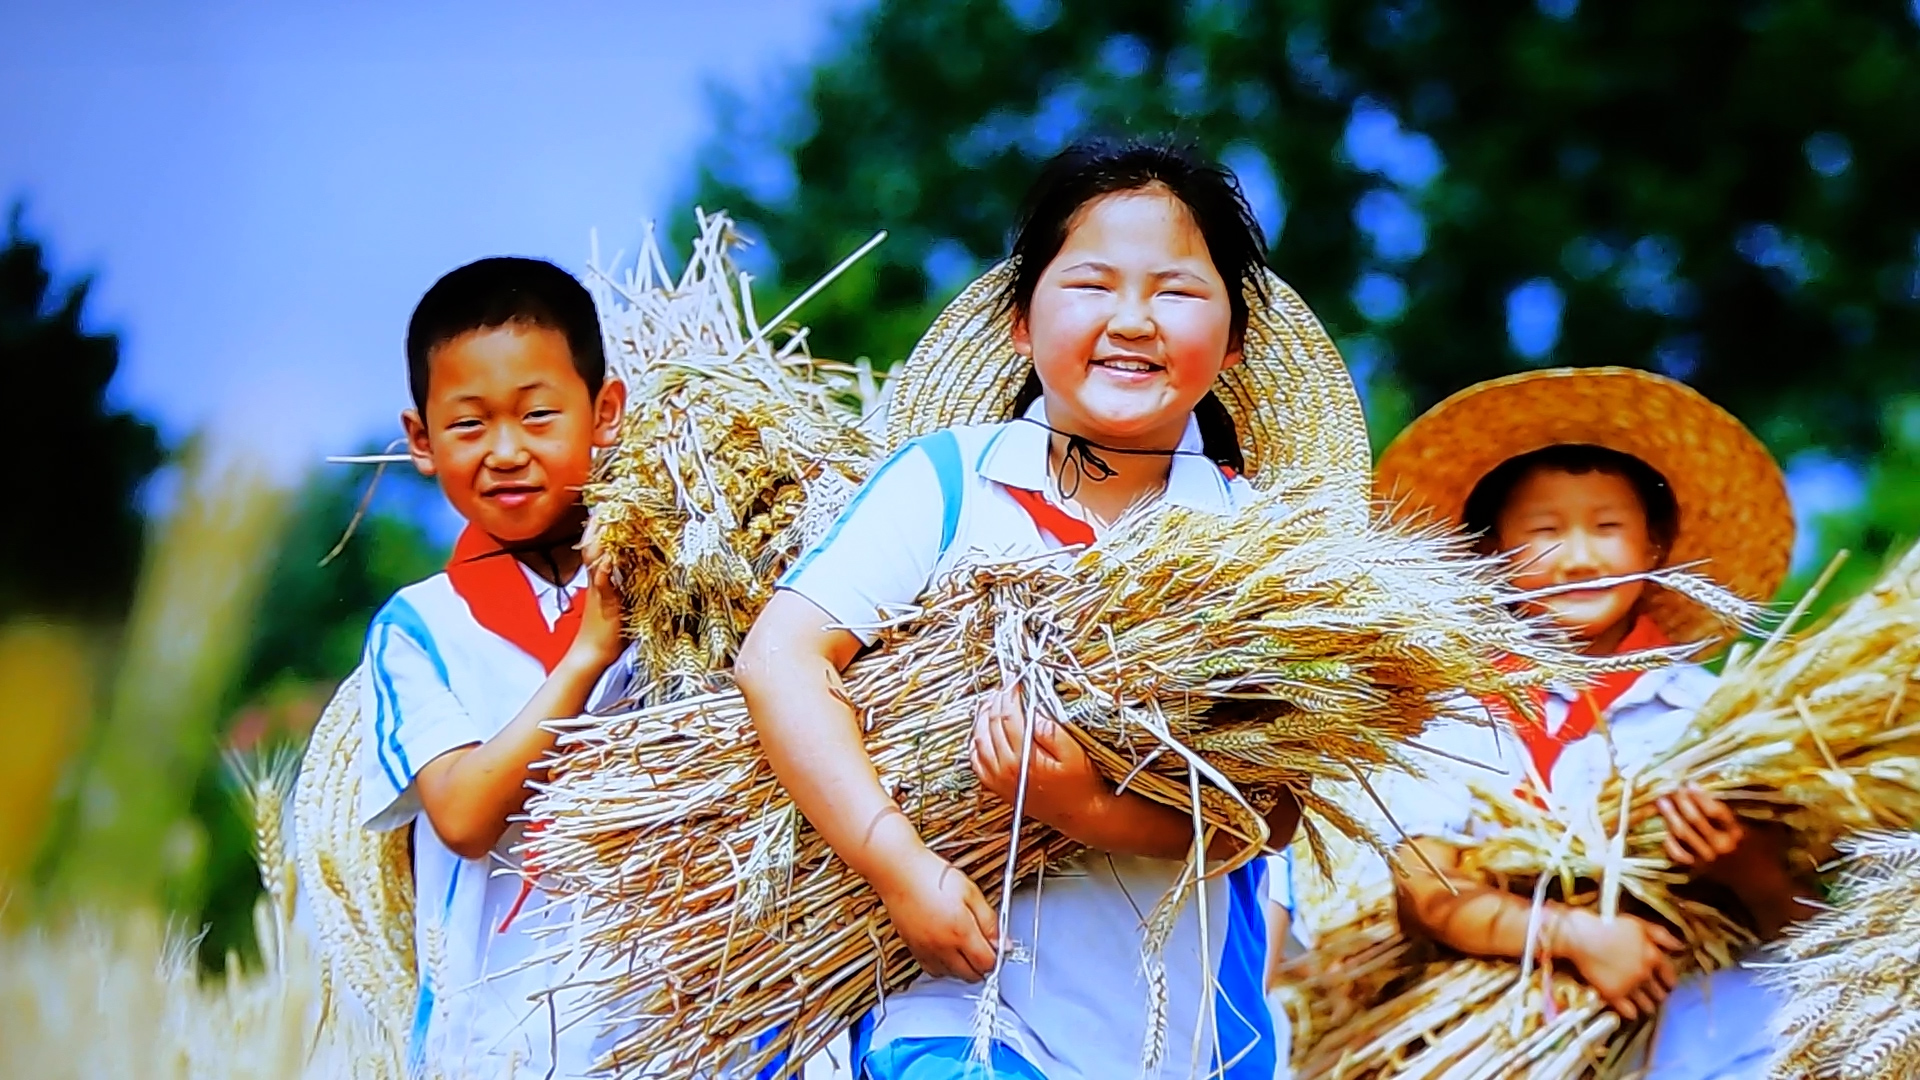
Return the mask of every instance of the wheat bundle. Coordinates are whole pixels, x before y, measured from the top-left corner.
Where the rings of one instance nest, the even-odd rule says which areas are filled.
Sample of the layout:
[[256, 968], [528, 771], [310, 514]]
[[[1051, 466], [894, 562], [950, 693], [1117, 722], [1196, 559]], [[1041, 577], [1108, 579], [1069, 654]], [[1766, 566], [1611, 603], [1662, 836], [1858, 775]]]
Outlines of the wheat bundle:
[[[1726, 801], [1743, 817], [1785, 825], [1790, 865], [1803, 876], [1814, 877], [1844, 835], [1861, 830], [1899, 827], [1920, 817], [1920, 671], [1920, 549], [1915, 549], [1822, 627], [1795, 640], [1778, 634], [1756, 649], [1730, 658], [1725, 676], [1678, 743], [1635, 772], [1610, 778], [1594, 807], [1559, 813], [1491, 786], [1475, 792], [1487, 837], [1462, 847], [1462, 866], [1540, 899], [1556, 883], [1565, 901], [1614, 913], [1628, 895], [1675, 927], [1689, 948], [1683, 967], [1713, 971], [1732, 965], [1753, 940], [1741, 925], [1680, 889], [1688, 877], [1662, 853], [1667, 831], [1654, 802], [1689, 782]], [[1299, 1077], [1572, 1077], [1598, 1073], [1630, 1057], [1641, 1028], [1625, 1029], [1588, 988], [1567, 979], [1533, 978], [1528, 965], [1459, 959], [1407, 965], [1383, 999], [1345, 1007], [1345, 1020], [1304, 1053]], [[1366, 905], [1350, 934], [1362, 936], [1379, 909]], [[1553, 1009], [1542, 1008], [1543, 984], [1556, 1001]], [[1331, 968], [1341, 961], [1337, 950], [1322, 962]]]
[[757, 322], [748, 275], [734, 273], [727, 253], [741, 242], [725, 214], [698, 215], [699, 231], [683, 274], [670, 277], [650, 231], [636, 264], [620, 282], [603, 270], [590, 277], [608, 350], [609, 373], [625, 381], [629, 394], [619, 447], [605, 457], [585, 494], [624, 594], [641, 680], [675, 697], [692, 691], [711, 672], [725, 668], [780, 572], [825, 531], [866, 476], [880, 443], [859, 426], [862, 405], [874, 397], [869, 371], [813, 360], [806, 352], [806, 330], [785, 330], [785, 316], [873, 245], [862, 248], [765, 326]]
[[[1067, 839], [1029, 824], [1016, 831], [1012, 808], [979, 792], [965, 749], [980, 697], [1004, 685], [1021, 685], [1030, 708], [1068, 725], [1108, 777], [1196, 816], [1196, 832], [1239, 835], [1250, 859], [1266, 836], [1260, 815], [1286, 791], [1302, 800], [1310, 841], [1325, 827], [1358, 833], [1357, 823], [1307, 785], [1402, 762], [1401, 743], [1467, 691], [1520, 702], [1540, 680], [1582, 677], [1592, 669], [1554, 629], [1516, 615], [1501, 564], [1467, 555], [1455, 541], [1380, 520], [1355, 528], [1349, 487], [1282, 475], [1231, 518], [1178, 508], [1131, 518], [1075, 558], [974, 563], [936, 583], [919, 608], [883, 630], [881, 647], [847, 669], [845, 692], [860, 714], [879, 777], [932, 846], [994, 896], [1078, 851]], [[620, 1072], [700, 1073], [777, 1029], [782, 1041], [748, 1056], [756, 1068], [780, 1050], [800, 1061], [917, 971], [873, 893], [800, 818], [763, 757], [739, 694], [722, 692], [648, 710], [562, 724], [559, 754], [528, 812], [545, 822], [539, 851], [549, 890], [575, 899], [585, 946], [623, 974], [597, 988], [604, 1007], [639, 1024], [608, 1065]], [[1143, 944], [1148, 970], [1198, 876], [1194, 870], [1149, 916]]]
[[1843, 840], [1841, 848], [1850, 859], [1835, 888], [1835, 909], [1791, 929], [1778, 948], [1778, 963], [1768, 965], [1763, 977], [1782, 991], [1785, 1002], [1772, 1019], [1778, 1042], [1771, 1074], [1779, 1080], [1898, 1080], [1920, 1074], [1920, 882], [1920, 834], [1873, 834]]

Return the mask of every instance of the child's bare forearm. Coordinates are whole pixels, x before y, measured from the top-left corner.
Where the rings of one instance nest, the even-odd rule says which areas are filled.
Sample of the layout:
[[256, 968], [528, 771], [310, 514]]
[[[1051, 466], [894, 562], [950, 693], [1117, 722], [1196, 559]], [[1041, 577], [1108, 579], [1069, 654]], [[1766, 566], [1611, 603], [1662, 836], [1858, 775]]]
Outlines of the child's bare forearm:
[[[1533, 905], [1527, 899], [1457, 873], [1458, 852], [1449, 845], [1421, 838], [1401, 846], [1399, 859], [1406, 874], [1398, 882], [1400, 919], [1431, 939], [1466, 954], [1484, 957], [1518, 959], [1525, 955]], [[1423, 853], [1446, 877], [1436, 876], [1420, 858]], [[1549, 902], [1550, 911], [1561, 906]], [[1419, 853], [1410, 849], [1419, 844]]]
[[[1188, 859], [1194, 851], [1195, 821], [1190, 811], [1159, 803], [1132, 792], [1117, 793], [1087, 808], [1085, 812], [1048, 823], [1070, 838], [1090, 848], [1114, 854], [1165, 859]], [[1268, 848], [1276, 851], [1288, 845], [1299, 818], [1298, 804], [1288, 797], [1266, 817], [1269, 828]], [[1207, 843], [1206, 854], [1209, 859], [1227, 858], [1239, 853], [1247, 844], [1241, 838], [1215, 830]]]
[[510, 723], [485, 742], [446, 754], [421, 769], [416, 781], [426, 814], [444, 844], [467, 858], [481, 857], [499, 841], [513, 816], [523, 812], [529, 793], [528, 780], [540, 774], [535, 765], [553, 749], [555, 737], [542, 726], [546, 721], [580, 715], [608, 664], [597, 657], [568, 654]]
[[820, 629], [826, 617], [807, 600], [784, 592], [776, 594], [742, 647], [734, 672], [768, 761], [796, 806], [833, 850], [858, 873], [878, 887], [903, 864], [926, 851], [915, 828], [884, 789], [862, 739], [856, 714], [841, 696], [837, 672], [859, 647], [850, 633]]

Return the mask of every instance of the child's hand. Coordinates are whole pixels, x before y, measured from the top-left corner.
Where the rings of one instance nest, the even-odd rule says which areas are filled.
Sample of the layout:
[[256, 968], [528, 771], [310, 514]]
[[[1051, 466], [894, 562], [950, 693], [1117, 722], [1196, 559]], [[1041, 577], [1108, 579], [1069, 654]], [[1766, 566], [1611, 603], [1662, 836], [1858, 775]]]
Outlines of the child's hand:
[[997, 915], [972, 880], [925, 846], [872, 882], [893, 922], [895, 931], [923, 969], [932, 975], [979, 982], [996, 963]]
[[1662, 926], [1626, 914], [1608, 920], [1591, 911], [1562, 909], [1550, 929], [1548, 944], [1549, 953], [1570, 960], [1583, 979], [1598, 992], [1605, 1003], [1629, 1022], [1652, 1016], [1678, 979], [1668, 954], [1681, 951], [1684, 945]]
[[600, 563], [590, 563], [589, 583], [581, 602], [583, 606], [581, 624], [569, 653], [583, 664], [603, 671], [617, 660], [624, 646], [624, 602], [619, 590], [612, 584], [610, 568]]
[[1755, 858], [1772, 857], [1759, 834], [1749, 829], [1723, 801], [1691, 785], [1657, 801], [1669, 834], [1664, 843], [1665, 853], [1675, 865], [1687, 868], [1694, 877], [1737, 886]]
[[[1023, 809], [1026, 815], [1073, 837], [1077, 824], [1097, 815], [1115, 793], [1081, 746], [1064, 728], [1045, 717], [1035, 719]], [[1012, 806], [1019, 792], [1022, 747], [1028, 720], [1016, 689], [1004, 689], [986, 698], [976, 714], [970, 751], [972, 767], [985, 788]]]

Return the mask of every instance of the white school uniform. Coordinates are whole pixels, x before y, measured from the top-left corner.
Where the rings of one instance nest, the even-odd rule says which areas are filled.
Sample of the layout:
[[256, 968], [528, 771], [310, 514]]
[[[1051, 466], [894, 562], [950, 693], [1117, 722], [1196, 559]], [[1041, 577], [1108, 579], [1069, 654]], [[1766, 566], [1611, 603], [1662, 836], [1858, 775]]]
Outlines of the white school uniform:
[[[1603, 729], [1568, 744], [1554, 765], [1547, 800], [1564, 820], [1592, 817], [1601, 788], [1616, 769], [1629, 776], [1680, 739], [1715, 686], [1716, 678], [1700, 665], [1683, 663], [1645, 673], [1605, 711]], [[1751, 971], [1738, 966], [1718, 972], [1691, 976], [1675, 989], [1662, 1009], [1647, 1080], [1731, 1080], [1763, 1077], [1770, 1046], [1767, 1018], [1775, 1004]], [[1469, 728], [1458, 723], [1437, 725], [1422, 741], [1481, 762], [1518, 788], [1526, 779], [1527, 751], [1507, 726]], [[1544, 720], [1549, 733], [1557, 732], [1575, 699], [1570, 691], [1557, 688], [1547, 695]], [[1477, 826], [1465, 817], [1457, 817], [1445, 829], [1466, 832]], [[1591, 820], [1588, 828], [1611, 828], [1614, 824]]]
[[[575, 993], [547, 994], [573, 974], [565, 962], [549, 957], [564, 944], [569, 911], [535, 887], [506, 930], [499, 929], [521, 894], [520, 857], [509, 850], [522, 839], [523, 826], [512, 825], [485, 859], [464, 859], [442, 843], [422, 809], [414, 779], [427, 763], [450, 750], [486, 741], [507, 725], [548, 677], [539, 660], [479, 624], [444, 572], [400, 590], [372, 620], [366, 649], [361, 714], [365, 747], [360, 816], [370, 829], [412, 828], [420, 992], [408, 1046], [411, 1075], [466, 1077], [573, 1077], [585, 1075], [601, 1047]], [[584, 569], [565, 589], [555, 588], [523, 566], [550, 628], [587, 581]]]
[[[1037, 555], [1060, 547], [1009, 494], [1007, 487], [1046, 492], [1048, 432], [1037, 424], [1018, 422], [951, 429], [911, 443], [878, 470], [822, 541], [782, 579], [780, 586], [803, 596], [869, 644], [877, 621], [917, 600], [935, 579], [975, 557]], [[1008, 921], [1018, 946], [1000, 983], [1001, 1040], [1053, 1080], [1105, 1080], [1142, 1075], [1149, 998], [1142, 966], [1143, 919], [1183, 872], [1181, 862], [1091, 853], [1063, 871], [1048, 874], [1041, 889], [1022, 888], [1012, 896]], [[1198, 902], [1188, 902], [1165, 953], [1170, 1009], [1165, 1028], [1170, 1045], [1154, 1078], [1187, 1078], [1197, 1060], [1201, 1077], [1213, 1073], [1215, 1020], [1228, 1043], [1227, 1028], [1267, 1012], [1256, 962], [1251, 978], [1229, 976], [1251, 950], [1263, 962], [1266, 949], [1258, 892], [1248, 892], [1255, 920], [1250, 931], [1230, 895], [1258, 878], [1249, 874], [1244, 882], [1207, 882], [1209, 941], [1203, 955]], [[871, 1044], [876, 1048], [897, 1040], [971, 1035], [979, 985], [924, 975], [902, 992], [888, 996], [876, 1014]], [[1202, 455], [1198, 425], [1190, 420], [1160, 503], [1226, 513], [1252, 492], [1244, 480], [1230, 478]], [[1044, 403], [1036, 401], [1027, 416], [1044, 422]], [[1237, 940], [1257, 932], [1258, 942]]]

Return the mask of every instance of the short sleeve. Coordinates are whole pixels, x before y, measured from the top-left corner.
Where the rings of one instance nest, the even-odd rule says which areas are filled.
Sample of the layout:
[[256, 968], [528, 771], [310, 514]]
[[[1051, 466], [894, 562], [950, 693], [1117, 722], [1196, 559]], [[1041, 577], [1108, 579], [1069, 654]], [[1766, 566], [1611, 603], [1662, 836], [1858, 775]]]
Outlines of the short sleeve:
[[407, 824], [422, 810], [414, 783], [420, 767], [451, 750], [485, 741], [486, 735], [451, 690], [446, 664], [418, 612], [402, 597], [396, 597], [376, 616], [369, 631], [361, 693], [362, 780], [360, 818], [369, 828], [388, 829]]
[[877, 638], [877, 623], [918, 600], [931, 579], [942, 552], [943, 538], [952, 535], [959, 510], [957, 492], [942, 484], [923, 442], [915, 439], [886, 461], [859, 491], [824, 537], [783, 576], [778, 587], [805, 597], [868, 645]]
[[1457, 838], [1470, 833], [1477, 801], [1472, 786], [1513, 784], [1525, 771], [1515, 755], [1520, 751], [1495, 724], [1465, 720], [1475, 707], [1457, 704], [1458, 713], [1437, 719], [1408, 747], [1409, 757], [1422, 776], [1395, 778], [1392, 795], [1382, 793], [1394, 811], [1395, 820], [1408, 837]]

